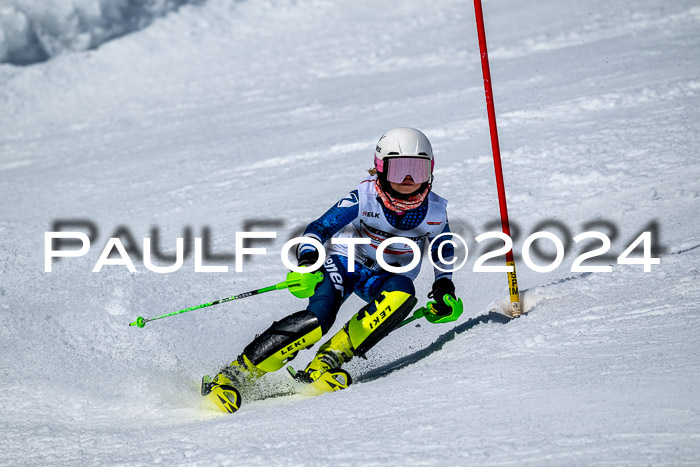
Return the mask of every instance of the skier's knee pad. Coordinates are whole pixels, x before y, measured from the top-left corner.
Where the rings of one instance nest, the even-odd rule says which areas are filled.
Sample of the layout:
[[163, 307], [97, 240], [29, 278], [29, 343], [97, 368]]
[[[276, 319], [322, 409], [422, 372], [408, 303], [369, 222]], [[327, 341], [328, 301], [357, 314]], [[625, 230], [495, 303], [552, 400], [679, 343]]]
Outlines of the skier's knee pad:
[[348, 323], [345, 327], [354, 351], [354, 355], [362, 356], [400, 324], [403, 319], [408, 315], [416, 304], [418, 300], [412, 295], [399, 291], [383, 292], [374, 300], [361, 309]]
[[383, 283], [380, 290], [387, 291], [399, 291], [404, 292], [411, 295], [415, 295], [415, 288], [414, 284], [412, 280], [406, 276], [402, 275], [393, 275]]
[[322, 332], [318, 317], [306, 309], [295, 313], [275, 322], [265, 331], [251, 342], [243, 351], [243, 360], [247, 359], [253, 366], [259, 370], [266, 372], [276, 371], [283, 367], [286, 362], [294, 358], [299, 351], [311, 346], [320, 340], [322, 336]]

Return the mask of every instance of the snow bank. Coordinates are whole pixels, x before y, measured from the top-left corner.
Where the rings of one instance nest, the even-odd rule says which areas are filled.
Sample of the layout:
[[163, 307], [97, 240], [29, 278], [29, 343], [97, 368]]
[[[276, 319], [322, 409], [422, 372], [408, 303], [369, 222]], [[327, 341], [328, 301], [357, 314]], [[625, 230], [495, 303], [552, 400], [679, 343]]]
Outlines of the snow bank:
[[24, 65], [47, 60], [62, 53], [74, 51], [82, 51], [98, 47], [103, 43], [112, 39], [148, 26], [153, 20], [179, 8], [186, 4], [198, 4], [203, 0], [63, 0], [59, 2], [47, 2], [32, 0], [0, 0], [0, 63]]

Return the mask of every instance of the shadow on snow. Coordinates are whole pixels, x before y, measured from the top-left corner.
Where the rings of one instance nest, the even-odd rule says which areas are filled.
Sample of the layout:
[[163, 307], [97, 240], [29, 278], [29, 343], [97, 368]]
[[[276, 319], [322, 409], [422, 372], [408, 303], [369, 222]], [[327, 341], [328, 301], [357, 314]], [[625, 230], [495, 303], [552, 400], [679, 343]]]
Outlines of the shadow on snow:
[[472, 318], [441, 335], [437, 340], [427, 347], [390, 363], [367, 372], [354, 378], [356, 382], [368, 382], [378, 379], [418, 361], [423, 359], [436, 352], [442, 349], [445, 344], [454, 339], [456, 335], [466, 332], [478, 325], [484, 323], [492, 322], [501, 324], [505, 324], [513, 320], [513, 319], [501, 313], [490, 311], [488, 313]]

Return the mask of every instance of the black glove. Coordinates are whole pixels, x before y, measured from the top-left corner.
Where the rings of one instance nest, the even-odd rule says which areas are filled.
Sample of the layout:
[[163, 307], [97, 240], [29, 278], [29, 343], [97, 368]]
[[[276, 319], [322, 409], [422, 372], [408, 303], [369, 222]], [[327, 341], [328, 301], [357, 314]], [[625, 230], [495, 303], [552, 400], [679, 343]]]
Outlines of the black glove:
[[437, 315], [439, 316], [451, 314], [453, 310], [451, 306], [444, 302], [443, 298], [446, 293], [454, 299], [456, 299], [455, 292], [455, 286], [451, 279], [444, 277], [437, 280], [433, 283], [432, 290], [428, 295], [428, 298], [432, 298], [436, 302], [434, 306]]
[[298, 257], [298, 266], [309, 266], [313, 264], [318, 260], [319, 256], [318, 250], [308, 250], [302, 253]]

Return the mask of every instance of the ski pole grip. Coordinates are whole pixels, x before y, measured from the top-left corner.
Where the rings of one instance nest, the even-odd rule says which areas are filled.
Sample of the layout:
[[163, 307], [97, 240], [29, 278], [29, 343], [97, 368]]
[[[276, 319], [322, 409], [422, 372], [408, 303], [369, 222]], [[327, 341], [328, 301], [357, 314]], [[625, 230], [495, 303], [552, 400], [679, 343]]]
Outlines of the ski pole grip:
[[323, 273], [319, 271], [312, 273], [300, 273], [292, 271], [287, 274], [287, 279], [285, 283], [290, 292], [297, 298], [307, 298], [313, 295], [318, 284], [323, 281], [324, 277]]
[[[450, 314], [446, 315], [437, 315], [432, 313], [428, 313], [424, 316], [430, 323], [435, 324], [450, 322], [455, 321], [460, 317], [463, 311], [463, 303], [461, 299], [456, 299], [447, 294], [443, 295], [443, 301], [450, 306], [451, 310]], [[427, 306], [428, 307], [434, 306], [435, 302], [429, 302]]]

